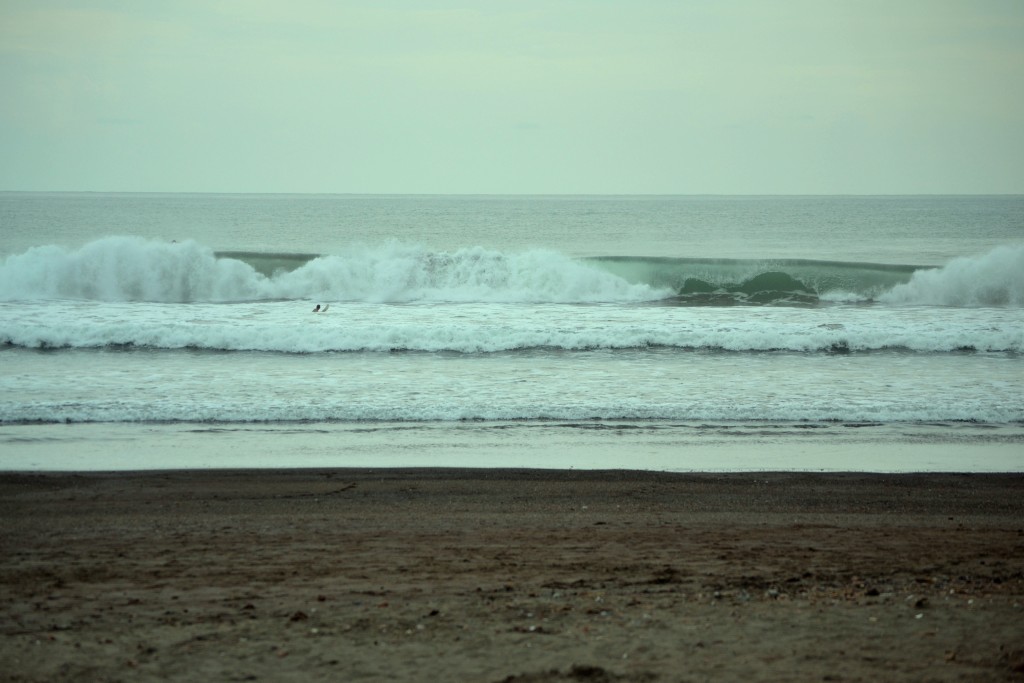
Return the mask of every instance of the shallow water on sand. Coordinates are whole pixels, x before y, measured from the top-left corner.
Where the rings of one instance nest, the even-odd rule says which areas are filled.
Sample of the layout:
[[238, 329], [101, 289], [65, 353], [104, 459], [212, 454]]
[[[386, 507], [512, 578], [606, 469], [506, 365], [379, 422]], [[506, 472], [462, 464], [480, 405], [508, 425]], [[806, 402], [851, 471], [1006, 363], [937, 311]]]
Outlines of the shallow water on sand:
[[4, 470], [110, 470], [224, 468], [302, 468], [477, 467], [646, 470], [727, 472], [731, 471], [1024, 472], [1024, 428], [1017, 426], [946, 425], [703, 423], [610, 421], [403, 423], [220, 424], [208, 426], [185, 424], [0, 425]]

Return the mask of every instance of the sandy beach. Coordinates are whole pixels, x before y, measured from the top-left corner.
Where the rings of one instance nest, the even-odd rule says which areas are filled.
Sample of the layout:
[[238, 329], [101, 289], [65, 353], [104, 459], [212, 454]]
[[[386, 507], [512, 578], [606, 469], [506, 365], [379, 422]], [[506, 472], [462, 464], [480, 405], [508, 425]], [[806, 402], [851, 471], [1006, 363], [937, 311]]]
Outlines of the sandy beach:
[[0, 584], [3, 681], [464, 681], [532, 683], [562, 681], [1024, 681], [1024, 476], [989, 474], [679, 474], [615, 471], [336, 469], [0, 475]]

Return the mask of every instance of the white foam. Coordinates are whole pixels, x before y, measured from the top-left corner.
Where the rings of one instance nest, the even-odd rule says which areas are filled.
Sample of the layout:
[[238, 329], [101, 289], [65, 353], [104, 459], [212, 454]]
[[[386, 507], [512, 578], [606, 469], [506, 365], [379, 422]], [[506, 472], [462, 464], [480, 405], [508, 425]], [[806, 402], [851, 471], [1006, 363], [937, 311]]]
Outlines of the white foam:
[[169, 243], [133, 237], [106, 237], [73, 251], [53, 246], [39, 247], [8, 257], [0, 268], [0, 301], [71, 298], [102, 301], [189, 302], [232, 302], [281, 299], [304, 299], [379, 302], [431, 301], [554, 302], [644, 301], [667, 297], [671, 292], [627, 281], [593, 266], [544, 249], [510, 253], [470, 247], [452, 252], [433, 252], [411, 245], [391, 244], [370, 248], [355, 248], [344, 254], [319, 257], [291, 272], [280, 272], [268, 278], [240, 260], [216, 257], [212, 250], [195, 242]]
[[486, 353], [530, 349], [624, 349], [657, 347], [732, 351], [790, 351], [794, 352], [904, 350], [916, 352], [949, 352], [969, 349], [984, 352], [1024, 352], [1024, 312], [1021, 308], [840, 307], [828, 309], [760, 308], [693, 308], [664, 306], [489, 303], [436, 303], [414, 306], [338, 302], [325, 315], [313, 315], [307, 302], [276, 301], [233, 304], [192, 304], [116, 303], [63, 301], [0, 303], [0, 341], [27, 348], [63, 347], [90, 348], [127, 345], [167, 349], [192, 348], [218, 350], [299, 353], [402, 350], [432, 352]]
[[909, 282], [898, 286], [878, 297], [880, 301], [897, 304], [916, 304], [970, 307], [987, 306], [1000, 306], [1019, 307], [1024, 306], [1024, 245], [1007, 245], [996, 248], [984, 255], [954, 259], [942, 268], [916, 271]]
[[[193, 241], [171, 243], [128, 236], [102, 238], [74, 250], [53, 246], [36, 247], [9, 257], [0, 265], [0, 301], [71, 298], [97, 301], [188, 302], [237, 302], [261, 300], [292, 299], [406, 303], [413, 302], [479, 302], [564, 303], [641, 302], [672, 297], [672, 289], [624, 279], [610, 266], [576, 260], [549, 250], [538, 249], [506, 253], [474, 246], [444, 253], [402, 243], [350, 248], [343, 252], [314, 259], [291, 272], [281, 271], [268, 278], [240, 259], [217, 257], [211, 249]], [[881, 303], [976, 307], [1024, 307], [1024, 245], [1006, 245], [980, 256], [959, 258], [940, 268], [916, 271], [910, 281], [880, 293], [838, 287], [822, 291], [821, 299], [832, 303], [855, 302], [871, 299]]]
[[134, 237], [108, 237], [87, 244], [76, 251], [54, 246], [35, 247], [22, 254], [9, 256], [0, 268], [0, 300], [72, 298], [105, 301], [139, 301], [166, 302], [251, 300], [267, 297], [271, 292], [267, 279], [242, 262], [231, 259], [217, 259], [211, 250], [193, 241], [170, 243]]

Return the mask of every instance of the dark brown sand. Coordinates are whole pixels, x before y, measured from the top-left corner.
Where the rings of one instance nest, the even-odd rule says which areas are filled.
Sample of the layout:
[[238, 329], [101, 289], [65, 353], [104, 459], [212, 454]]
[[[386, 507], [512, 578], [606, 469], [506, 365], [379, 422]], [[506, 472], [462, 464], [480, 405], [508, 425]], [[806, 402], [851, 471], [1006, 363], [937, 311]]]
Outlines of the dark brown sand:
[[0, 474], [0, 681], [510, 681], [1024, 681], [1024, 478], [1020, 475], [714, 474], [477, 470], [296, 470], [159, 472], [107, 474]]

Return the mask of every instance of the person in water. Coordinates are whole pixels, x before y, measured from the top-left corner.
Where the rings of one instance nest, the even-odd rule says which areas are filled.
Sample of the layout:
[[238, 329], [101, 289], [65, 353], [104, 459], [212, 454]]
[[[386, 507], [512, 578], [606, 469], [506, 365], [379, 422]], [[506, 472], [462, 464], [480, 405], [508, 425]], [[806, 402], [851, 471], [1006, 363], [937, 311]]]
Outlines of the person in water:
[[317, 304], [315, 308], [314, 308], [312, 312], [315, 313], [323, 313], [327, 312], [329, 308], [329, 304], [325, 304], [321, 310], [321, 308], [320, 304]]

